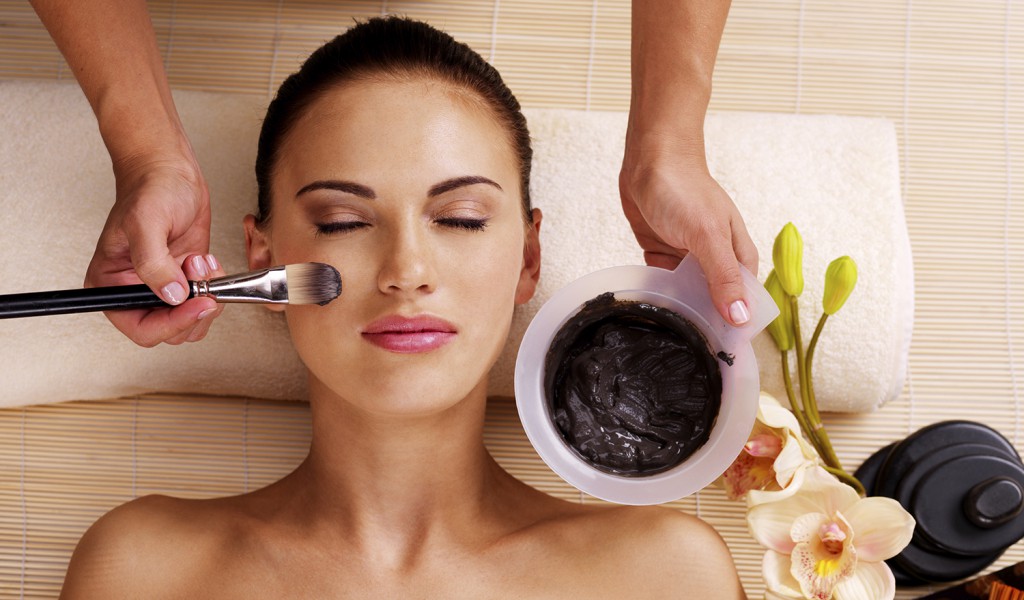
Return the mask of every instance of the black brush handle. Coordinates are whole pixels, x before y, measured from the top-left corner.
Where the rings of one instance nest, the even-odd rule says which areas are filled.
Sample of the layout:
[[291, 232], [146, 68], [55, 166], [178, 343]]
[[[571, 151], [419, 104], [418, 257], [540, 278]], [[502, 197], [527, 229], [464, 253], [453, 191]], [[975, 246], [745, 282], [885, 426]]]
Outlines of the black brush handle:
[[[0, 295], [0, 319], [100, 311], [162, 307], [170, 306], [143, 284], [136, 285], [88, 288], [4, 295]], [[194, 296], [190, 288], [189, 298]]]

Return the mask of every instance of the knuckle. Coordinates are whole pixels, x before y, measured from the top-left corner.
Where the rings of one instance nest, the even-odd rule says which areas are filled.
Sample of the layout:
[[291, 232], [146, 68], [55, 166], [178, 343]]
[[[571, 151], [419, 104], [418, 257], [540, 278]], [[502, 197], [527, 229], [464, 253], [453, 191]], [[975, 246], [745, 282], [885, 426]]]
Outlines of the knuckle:
[[694, 219], [691, 229], [694, 236], [705, 243], [713, 243], [727, 239], [727, 228], [717, 219], [710, 215], [703, 215]]
[[160, 262], [156, 259], [151, 259], [143, 258], [132, 264], [133, 265], [137, 275], [144, 282], [148, 282], [154, 278], [160, 271]]
[[149, 213], [143, 206], [136, 202], [125, 209], [122, 219], [123, 228], [130, 237], [137, 235], [147, 227], [153, 221], [152, 217]]
[[187, 339], [177, 336], [172, 338], [164, 340], [162, 342], [172, 346], [178, 346], [184, 343]]
[[137, 335], [131, 338], [136, 344], [144, 348], [152, 348], [156, 346], [160, 343], [160, 340], [156, 338], [149, 335]]
[[204, 339], [207, 333], [207, 329], [198, 327], [188, 335], [186, 339], [187, 342], [196, 342]]
[[737, 288], [742, 287], [743, 280], [738, 268], [734, 267], [727, 267], [720, 270], [716, 278], [717, 283], [720, 287], [733, 288]]

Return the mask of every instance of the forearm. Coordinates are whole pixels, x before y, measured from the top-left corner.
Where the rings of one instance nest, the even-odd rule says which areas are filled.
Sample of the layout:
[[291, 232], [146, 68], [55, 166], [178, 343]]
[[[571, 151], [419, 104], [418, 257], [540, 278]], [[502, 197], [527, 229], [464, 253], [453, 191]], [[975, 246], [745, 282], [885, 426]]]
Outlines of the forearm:
[[632, 87], [628, 142], [650, 149], [665, 148], [677, 155], [682, 152], [703, 157], [704, 150], [703, 135], [704, 118], [711, 95], [713, 69], [730, 4], [729, 0], [635, 0], [632, 4], [632, 38], [631, 65]]
[[144, 0], [29, 0], [72, 69], [96, 116], [102, 136], [115, 166], [153, 160], [157, 157], [192, 154], [173, 103], [155, 35]]

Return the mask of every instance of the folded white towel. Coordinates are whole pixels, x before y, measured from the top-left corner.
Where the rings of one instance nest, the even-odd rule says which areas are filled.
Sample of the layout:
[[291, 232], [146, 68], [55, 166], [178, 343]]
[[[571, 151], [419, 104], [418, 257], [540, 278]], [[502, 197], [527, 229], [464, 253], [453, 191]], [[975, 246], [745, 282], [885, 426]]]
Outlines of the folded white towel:
[[[773, 237], [788, 220], [798, 225], [804, 237], [806, 290], [801, 303], [803, 328], [809, 336], [819, 314], [823, 274], [828, 262], [844, 253], [852, 256], [861, 268], [857, 291], [825, 329], [815, 363], [816, 390], [824, 410], [869, 411], [899, 394], [904, 380], [912, 320], [913, 294], [910, 248], [899, 193], [896, 142], [892, 125], [884, 120], [846, 117], [719, 113], [708, 117], [707, 140], [711, 170], [736, 202], [761, 253], [760, 278], [770, 270]], [[5, 389], [0, 406], [105, 398], [148, 391], [176, 391], [279, 399], [304, 397], [304, 375], [281, 318], [258, 306], [228, 306], [203, 343], [145, 349], [134, 346], [97, 314], [0, 320], [0, 355]], [[114, 194], [114, 180], [88, 104], [76, 86], [49, 82], [0, 82], [0, 201], [7, 224], [0, 239], [0, 294], [79, 287]], [[535, 142], [534, 201], [545, 213], [542, 229], [543, 268], [538, 297], [516, 312], [509, 344], [492, 373], [491, 394], [511, 396], [515, 353], [529, 319], [553, 291], [585, 273], [616, 264], [639, 264], [643, 258], [621, 213], [616, 182], [625, 128], [625, 114], [555, 110], [526, 111]], [[177, 91], [175, 99], [210, 186], [214, 212], [211, 248], [229, 272], [246, 270], [240, 220], [255, 207], [255, 187], [252, 171], [259, 125], [266, 102], [261, 97]], [[766, 334], [755, 340], [764, 389], [783, 396], [777, 351]]]

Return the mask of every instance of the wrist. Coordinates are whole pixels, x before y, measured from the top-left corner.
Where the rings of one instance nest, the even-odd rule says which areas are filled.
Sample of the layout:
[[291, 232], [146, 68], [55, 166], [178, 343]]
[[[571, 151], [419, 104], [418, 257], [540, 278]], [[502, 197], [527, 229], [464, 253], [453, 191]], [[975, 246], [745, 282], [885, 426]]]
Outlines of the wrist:
[[623, 166], [623, 173], [633, 178], [641, 177], [652, 172], [664, 169], [701, 174], [709, 174], [702, 131], [698, 133], [670, 128], [647, 130], [642, 131], [635, 129], [631, 125], [627, 130], [626, 142]]
[[626, 156], [643, 157], [645, 162], [664, 158], [672, 161], [705, 164], [704, 124], [706, 103], [692, 99], [696, 104], [688, 107], [685, 103], [649, 100], [645, 101], [638, 95], [634, 95], [629, 114], [626, 136]]
[[148, 160], [158, 161], [179, 159], [194, 161], [192, 148], [176, 114], [140, 115], [129, 110], [123, 110], [116, 107], [110, 107], [101, 115], [97, 113], [100, 133], [112, 161], [115, 165]]
[[138, 69], [137, 77], [109, 79], [95, 85], [91, 100], [101, 136], [114, 164], [131, 160], [141, 156], [155, 156], [175, 154], [191, 157], [192, 152], [176, 109], [171, 92], [163, 75], [162, 66], [158, 64]]
[[172, 172], [179, 178], [197, 188], [205, 185], [201, 171], [188, 140], [183, 135], [170, 139], [162, 144], [148, 144], [112, 157], [112, 166], [118, 187], [125, 185], [132, 186], [155, 174]]

